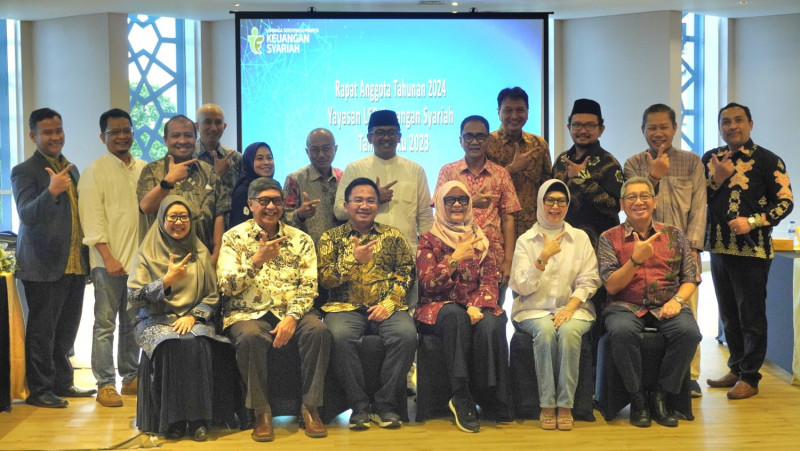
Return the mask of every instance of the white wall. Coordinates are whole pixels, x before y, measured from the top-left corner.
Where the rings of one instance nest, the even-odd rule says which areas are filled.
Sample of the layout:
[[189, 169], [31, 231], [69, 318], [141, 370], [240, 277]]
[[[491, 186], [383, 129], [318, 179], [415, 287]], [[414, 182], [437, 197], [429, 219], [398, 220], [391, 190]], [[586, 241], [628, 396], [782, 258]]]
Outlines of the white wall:
[[[733, 61], [727, 62], [733, 74], [729, 74], [729, 101], [740, 103], [750, 107], [754, 123], [752, 134], [754, 142], [778, 154], [785, 162], [795, 193], [800, 193], [800, 155], [797, 149], [796, 131], [800, 129], [797, 106], [800, 102], [800, 83], [797, 78], [800, 73], [800, 14], [794, 14], [733, 20], [729, 29], [733, 48]], [[788, 224], [788, 219], [800, 221], [800, 206], [796, 205], [792, 214], [783, 222]], [[800, 196], [795, 195], [795, 202], [800, 201]], [[777, 232], [785, 232], [781, 226]]]
[[[681, 13], [676, 11], [659, 12], [556, 21], [555, 72], [554, 122], [556, 132], [550, 144], [555, 156], [573, 144], [565, 125], [574, 101], [579, 98], [589, 98], [600, 102], [606, 129], [600, 140], [602, 146], [616, 157], [622, 165], [628, 157], [644, 149], [646, 145], [640, 131], [642, 111], [653, 103], [666, 103], [680, 113], [680, 83]], [[674, 144], [680, 144], [678, 136]]]
[[235, 48], [236, 44], [235, 23], [232, 19], [222, 21], [204, 22], [202, 26], [203, 80], [203, 97], [200, 103], [214, 103], [220, 106], [225, 113], [228, 125], [222, 139], [222, 144], [231, 148], [237, 148], [237, 110], [236, 87], [236, 67]]
[[[31, 40], [23, 46], [21, 56], [23, 69], [30, 68], [23, 76], [23, 111], [25, 123], [33, 110], [50, 106], [63, 116], [66, 141], [63, 154], [81, 170], [106, 150], [99, 138], [98, 120], [101, 113], [113, 107], [128, 109], [129, 100], [127, 76], [127, 33], [126, 16], [122, 14], [98, 14], [22, 23], [22, 34]], [[24, 157], [30, 156], [35, 150], [35, 145], [26, 137], [29, 129], [25, 126]]]

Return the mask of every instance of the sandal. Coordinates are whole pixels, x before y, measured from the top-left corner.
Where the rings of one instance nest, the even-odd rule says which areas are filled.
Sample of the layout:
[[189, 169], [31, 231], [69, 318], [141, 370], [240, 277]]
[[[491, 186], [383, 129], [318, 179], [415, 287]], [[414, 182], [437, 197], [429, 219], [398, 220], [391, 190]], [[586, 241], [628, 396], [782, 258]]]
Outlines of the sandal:
[[556, 416], [552, 414], [540, 414], [540, 420], [542, 429], [547, 430], [556, 430]]
[[574, 420], [572, 415], [564, 415], [562, 416], [558, 416], [557, 422], [557, 426], [559, 430], [568, 431], [573, 429]]

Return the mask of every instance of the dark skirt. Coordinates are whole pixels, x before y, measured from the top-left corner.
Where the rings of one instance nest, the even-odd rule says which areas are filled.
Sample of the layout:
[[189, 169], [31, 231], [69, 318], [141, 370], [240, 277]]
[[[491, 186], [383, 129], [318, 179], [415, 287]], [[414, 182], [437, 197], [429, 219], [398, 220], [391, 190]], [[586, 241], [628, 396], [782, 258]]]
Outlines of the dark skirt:
[[236, 425], [235, 414], [237, 401], [240, 397], [237, 381], [228, 375], [236, 373], [235, 362], [231, 362], [232, 351], [229, 344], [220, 343], [206, 337], [197, 337], [191, 334], [185, 334], [176, 339], [165, 340], [156, 347], [151, 359], [143, 352], [139, 368], [139, 378], [137, 416], [136, 424], [139, 430], [164, 435], [171, 424], [189, 421], [205, 421], [207, 425], [224, 423], [230, 426]]

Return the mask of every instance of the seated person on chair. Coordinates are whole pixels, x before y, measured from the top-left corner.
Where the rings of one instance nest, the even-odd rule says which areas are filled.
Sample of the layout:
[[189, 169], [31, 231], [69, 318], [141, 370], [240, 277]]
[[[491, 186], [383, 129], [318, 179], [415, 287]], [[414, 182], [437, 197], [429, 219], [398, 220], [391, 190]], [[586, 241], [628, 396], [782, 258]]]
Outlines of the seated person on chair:
[[595, 253], [588, 235], [583, 230], [575, 228], [564, 221], [570, 199], [568, 187], [560, 180], [552, 179], [542, 184], [538, 193], [537, 222], [517, 240], [513, 261], [510, 283], [514, 297], [512, 316], [515, 327], [531, 336], [533, 341], [534, 358], [541, 411], [540, 420], [542, 429], [572, 430], [573, 425], [572, 411], [579, 374], [579, 365], [583, 335], [589, 331], [595, 319], [595, 313], [591, 298], [600, 284]]
[[135, 341], [144, 351], [140, 369], [137, 426], [141, 431], [163, 434], [170, 439], [180, 439], [187, 429], [191, 438], [197, 441], [206, 441], [208, 424], [213, 418], [215, 407], [213, 367], [216, 363], [212, 346], [218, 341], [228, 343], [227, 338], [216, 335], [214, 326], [210, 320], [218, 308], [219, 300], [216, 277], [210, 253], [195, 234], [194, 218], [190, 218], [188, 202], [178, 195], [168, 195], [161, 201], [156, 221], [149, 230], [135, 255], [128, 281], [128, 315], [134, 319]]
[[[618, 371], [631, 398], [630, 423], [644, 428], [651, 424], [651, 414], [659, 424], [673, 427], [678, 425], [678, 418], [664, 406], [666, 393], [675, 394], [680, 392], [696, 348], [701, 339], [700, 331], [685, 300], [694, 292], [699, 281], [695, 257], [682, 231], [678, 228], [653, 221], [652, 216], [657, 201], [652, 184], [644, 177], [632, 177], [622, 187], [621, 206], [627, 218], [624, 223], [604, 232], [599, 241], [597, 251], [601, 276], [609, 295], [605, 314], [605, 323], [610, 339], [612, 354]], [[666, 343], [666, 350], [660, 366], [656, 387], [649, 395], [649, 408], [642, 384], [642, 361], [638, 337], [645, 327], [655, 328], [663, 335]]]
[[[408, 244], [402, 233], [397, 229], [374, 221], [379, 209], [379, 192], [376, 183], [366, 178], [356, 178], [346, 186], [344, 207], [349, 216], [348, 222], [323, 233], [318, 244], [320, 286], [329, 291], [329, 298], [322, 308], [326, 313], [325, 322], [333, 337], [333, 347], [331, 359], [337, 379], [344, 389], [348, 404], [352, 409], [350, 428], [356, 430], [368, 429], [370, 420], [385, 428], [397, 428], [401, 426], [400, 410], [406, 410], [406, 405], [396, 405], [399, 398], [405, 399], [406, 379], [416, 348], [416, 332], [413, 321], [407, 310], [406, 295], [415, 278], [414, 261]], [[378, 334], [384, 343], [385, 356], [381, 369], [379, 387], [374, 396], [371, 412], [357, 345], [365, 334]]]
[[508, 348], [505, 327], [507, 320], [506, 314], [498, 305], [498, 269], [495, 260], [489, 253], [489, 242], [480, 227], [473, 223], [472, 203], [466, 186], [457, 180], [443, 183], [435, 194], [435, 215], [433, 228], [421, 237], [417, 253], [416, 264], [421, 292], [419, 305], [414, 314], [420, 333], [440, 336], [443, 343], [443, 353], [452, 395], [449, 406], [455, 417], [457, 427], [466, 432], [479, 432], [480, 424], [470, 390], [471, 386], [489, 398], [487, 407], [501, 409], [505, 417], [510, 417], [509, 403]]
[[323, 386], [329, 360], [330, 346], [330, 335], [316, 310], [311, 309], [317, 290], [317, 260], [313, 242], [309, 235], [282, 222], [283, 196], [279, 183], [271, 178], [261, 177], [250, 183], [248, 191], [248, 206], [254, 217], [234, 227], [224, 234], [217, 270], [220, 290], [225, 297], [223, 328], [235, 345], [237, 366], [247, 389], [245, 406], [255, 411], [256, 419], [252, 437], [255, 441], [272, 441], [274, 437], [271, 411], [268, 399], [268, 372], [281, 370], [268, 367], [270, 350], [295, 342], [299, 348], [303, 394], [300, 423], [307, 436], [314, 438], [326, 437], [327, 431], [317, 411], [323, 400]]

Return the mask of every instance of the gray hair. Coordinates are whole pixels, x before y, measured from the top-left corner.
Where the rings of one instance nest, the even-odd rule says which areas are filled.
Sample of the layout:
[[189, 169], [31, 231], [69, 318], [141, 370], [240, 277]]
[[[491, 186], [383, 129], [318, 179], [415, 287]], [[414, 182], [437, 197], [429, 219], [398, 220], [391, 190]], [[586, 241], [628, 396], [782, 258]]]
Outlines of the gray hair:
[[282, 189], [280, 183], [273, 179], [268, 177], [260, 177], [253, 180], [250, 184], [248, 188], [248, 199], [253, 199], [257, 197], [262, 191], [273, 189], [278, 191], [281, 193], [281, 197], [283, 197]]
[[638, 176], [629, 179], [624, 182], [621, 189], [620, 198], [624, 197], [626, 192], [627, 186], [630, 184], [635, 184], [642, 183], [647, 185], [649, 189], [651, 195], [655, 195], [654, 187], [650, 181], [646, 178]]

